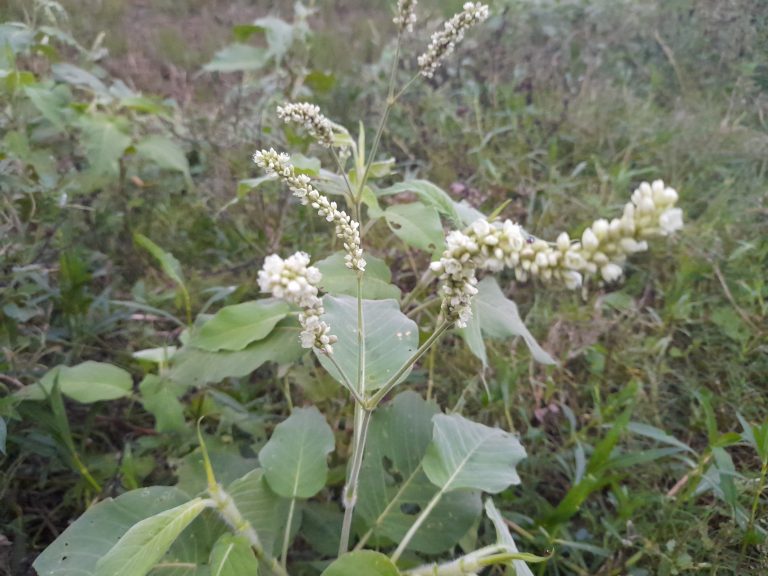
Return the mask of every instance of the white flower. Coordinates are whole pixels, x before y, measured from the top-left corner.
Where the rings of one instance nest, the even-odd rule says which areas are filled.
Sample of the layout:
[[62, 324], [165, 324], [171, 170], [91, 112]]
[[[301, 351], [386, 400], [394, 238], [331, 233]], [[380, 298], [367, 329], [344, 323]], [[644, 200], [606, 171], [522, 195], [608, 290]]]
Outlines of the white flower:
[[320, 111], [319, 106], [304, 102], [306, 103], [290, 103], [278, 106], [277, 111], [278, 117], [288, 123], [295, 123], [301, 126], [322, 145], [326, 147], [332, 146], [333, 142], [333, 125]]
[[393, 21], [398, 27], [400, 32], [408, 31], [411, 32], [417, 20], [415, 9], [416, 11], [417, 0], [398, 0], [397, 13]]
[[430, 43], [426, 52], [418, 57], [418, 63], [423, 77], [431, 78], [444, 59], [454, 52], [455, 47], [463, 38], [467, 29], [474, 25], [482, 22], [489, 17], [489, 7], [478, 2], [466, 2], [463, 6], [463, 10], [455, 15], [443, 25], [443, 29], [433, 34]]
[[681, 209], [677, 208], [670, 208], [662, 213], [659, 218], [659, 223], [660, 227], [665, 234], [670, 234], [675, 232], [683, 227], [683, 214]]
[[318, 285], [322, 278], [321, 274], [317, 268], [309, 266], [310, 258], [305, 252], [297, 252], [284, 260], [276, 253], [265, 258], [264, 264], [258, 275], [259, 286], [262, 291], [302, 308], [299, 318], [302, 329], [299, 337], [303, 348], [316, 348], [329, 355], [333, 353], [332, 345], [338, 339], [330, 333], [330, 327], [319, 317], [325, 312], [318, 294]]
[[345, 260], [347, 267], [360, 272], [364, 271], [366, 263], [363, 256], [359, 231], [359, 223], [351, 218], [346, 212], [339, 210], [336, 203], [331, 201], [312, 186], [310, 178], [302, 173], [297, 175], [288, 155], [283, 153], [277, 153], [274, 149], [257, 151], [253, 157], [254, 162], [267, 173], [276, 175], [287, 184], [296, 197], [305, 205], [309, 204], [319, 215], [335, 225], [335, 233], [341, 240], [346, 252]]

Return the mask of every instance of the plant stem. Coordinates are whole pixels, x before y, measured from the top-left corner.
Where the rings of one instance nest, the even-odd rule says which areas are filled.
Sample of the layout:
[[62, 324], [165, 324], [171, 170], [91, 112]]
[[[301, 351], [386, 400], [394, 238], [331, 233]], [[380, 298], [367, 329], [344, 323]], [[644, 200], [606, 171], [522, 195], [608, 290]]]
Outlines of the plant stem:
[[283, 545], [281, 557], [281, 566], [286, 569], [287, 563], [287, 556], [290, 543], [290, 535], [295, 506], [296, 498], [291, 498], [287, 519], [283, 541]]
[[409, 529], [390, 558], [393, 563], [396, 563], [412, 539], [426, 520], [441, 499], [444, 493], [444, 488], [438, 491], [428, 504], [421, 512], [416, 520]]
[[377, 391], [371, 398], [367, 407], [371, 410], [375, 409], [382, 400], [394, 387], [402, 376], [437, 340], [449, 327], [451, 323], [447, 321], [443, 321], [436, 329], [433, 333], [416, 351], [387, 382], [384, 386]]
[[354, 449], [352, 459], [352, 465], [342, 498], [345, 509], [338, 555], [340, 556], [348, 551], [353, 514], [357, 499], [357, 493], [359, 474], [361, 469], [369, 425], [370, 423], [371, 411], [364, 409], [358, 426], [356, 426], [355, 435], [353, 442]]
[[[746, 532], [748, 536], [753, 529], [759, 503], [760, 497], [765, 487], [766, 482], [766, 478], [768, 475], [768, 459], [762, 463], [762, 465], [759, 482], [753, 500], [750, 514], [750, 518]], [[742, 545], [742, 555], [746, 548], [746, 538]]]
[[358, 404], [364, 404], [365, 402], [364, 398], [360, 395], [351, 383], [349, 379], [341, 367], [332, 355], [326, 355], [326, 356], [339, 373], [343, 381], [345, 386]]

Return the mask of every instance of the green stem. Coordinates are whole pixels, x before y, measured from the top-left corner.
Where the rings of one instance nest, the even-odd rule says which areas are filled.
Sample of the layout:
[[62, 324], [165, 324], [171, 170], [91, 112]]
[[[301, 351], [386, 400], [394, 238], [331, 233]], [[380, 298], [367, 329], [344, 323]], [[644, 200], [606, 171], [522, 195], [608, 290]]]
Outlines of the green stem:
[[364, 410], [359, 423], [359, 427], [356, 427], [353, 443], [354, 449], [352, 459], [352, 465], [342, 498], [345, 509], [338, 555], [340, 556], [348, 551], [353, 514], [357, 499], [357, 492], [359, 476], [362, 465], [363, 457], [371, 415], [371, 411]]
[[[768, 475], [768, 460], [763, 462], [757, 489], [754, 496], [751, 508], [750, 518], [746, 532], [748, 536], [753, 529], [759, 503], [760, 497], [765, 487], [766, 482], [766, 478]], [[742, 554], [746, 548], [746, 540], [745, 538], [742, 548]]]
[[365, 400], [357, 391], [351, 383], [349, 379], [341, 367], [332, 355], [326, 354], [326, 356], [339, 373], [343, 381], [345, 386], [358, 404], [365, 405]]
[[373, 395], [368, 403], [368, 409], [374, 410], [383, 399], [397, 384], [399, 380], [411, 367], [437, 340], [450, 326], [450, 322], [444, 320], [433, 333], [385, 384]]
[[283, 545], [281, 557], [281, 566], [286, 569], [287, 563], [287, 556], [290, 543], [290, 539], [291, 527], [294, 513], [296, 498], [291, 498], [283, 541]]

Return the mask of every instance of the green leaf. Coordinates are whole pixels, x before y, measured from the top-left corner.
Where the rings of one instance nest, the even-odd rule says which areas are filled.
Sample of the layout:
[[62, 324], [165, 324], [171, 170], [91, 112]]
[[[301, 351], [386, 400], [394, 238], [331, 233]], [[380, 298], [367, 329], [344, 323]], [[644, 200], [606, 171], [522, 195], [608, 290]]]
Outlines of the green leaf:
[[158, 513], [188, 501], [190, 497], [174, 487], [156, 486], [127, 492], [115, 499], [106, 499], [92, 506], [63, 532], [36, 559], [33, 566], [40, 576], [94, 576], [97, 561], [107, 553], [134, 524]]
[[444, 234], [439, 215], [436, 209], [418, 202], [406, 204], [399, 204], [388, 207], [384, 212], [385, 220], [392, 231], [408, 245], [434, 254], [444, 251]]
[[190, 345], [212, 352], [220, 350], [240, 351], [253, 342], [261, 340], [270, 334], [279, 321], [286, 317], [290, 310], [290, 306], [283, 301], [276, 299], [263, 299], [225, 307], [220, 310], [197, 331], [193, 333], [190, 341]]
[[227, 489], [244, 518], [248, 521], [256, 531], [265, 550], [270, 553], [275, 554], [281, 542], [289, 507], [289, 501], [278, 496], [269, 486], [266, 480], [262, 469], [256, 469], [231, 483]]
[[160, 433], [167, 433], [180, 432], [186, 429], [184, 415], [184, 408], [178, 398], [182, 391], [173, 389], [180, 386], [159, 376], [148, 374], [139, 385], [142, 405], [146, 411], [152, 414], [156, 421], [155, 429]]
[[58, 80], [77, 87], [87, 89], [97, 94], [105, 95], [110, 94], [104, 83], [92, 73], [72, 64], [66, 63], [61, 63], [53, 64], [51, 68], [54, 77]]
[[204, 66], [204, 70], [208, 71], [227, 72], [252, 71], [261, 69], [268, 61], [269, 55], [266, 49], [243, 44], [234, 43], [228, 46], [216, 53], [212, 61]]
[[[360, 475], [358, 510], [375, 537], [384, 537], [394, 542], [400, 542], [415, 520], [418, 512], [426, 507], [437, 491], [422, 469], [421, 463], [432, 437], [432, 418], [438, 411], [436, 404], [426, 402], [414, 391], [405, 391], [398, 395], [387, 407], [377, 410], [372, 416], [365, 457]], [[408, 548], [422, 553], [437, 554], [454, 546], [470, 529], [480, 514], [482, 505], [479, 491], [462, 490], [444, 495], [409, 544]]]
[[211, 552], [209, 562], [210, 576], [256, 576], [258, 568], [258, 561], [247, 539], [242, 536], [238, 536], [231, 534], [224, 534], [218, 539]]
[[461, 227], [462, 223], [453, 201], [451, 197], [443, 190], [433, 183], [425, 180], [409, 180], [378, 191], [376, 193], [378, 197], [387, 196], [402, 193], [414, 193], [427, 205], [433, 207], [440, 213], [448, 217], [454, 226]]
[[7, 426], [4, 418], [0, 417], [0, 454], [6, 455]]
[[304, 351], [299, 344], [299, 328], [293, 319], [285, 319], [276, 326], [269, 336], [252, 344], [240, 351], [234, 352], [209, 352], [186, 345], [172, 357], [169, 378], [187, 386], [201, 386], [206, 384], [219, 382], [227, 378], [238, 378], [248, 375], [268, 361], [283, 364], [291, 363], [301, 357]]
[[630, 422], [627, 427], [627, 430], [634, 433], [657, 441], [661, 443], [680, 448], [693, 454], [697, 454], [691, 447], [660, 429], [650, 425], [637, 422]]
[[293, 41], [293, 26], [280, 18], [274, 17], [265, 17], [253, 21], [254, 26], [261, 28], [265, 33], [266, 38], [269, 49], [269, 55], [274, 57], [279, 61], [287, 52]]
[[[488, 276], [477, 285], [478, 292], [473, 301], [473, 317], [469, 323], [479, 323], [481, 331], [492, 338], [505, 339], [514, 336], [519, 336], [525, 341], [534, 359], [542, 364], [556, 364], [555, 360], [540, 346], [525, 325], [520, 317], [516, 304], [505, 296], [494, 277]], [[476, 330], [475, 325], [466, 330]]]
[[327, 457], [334, 449], [335, 444], [333, 432], [320, 412], [315, 407], [294, 409], [290, 417], [276, 427], [270, 439], [258, 454], [267, 481], [274, 492], [286, 498], [310, 498], [319, 492], [325, 485], [328, 472]]
[[83, 135], [82, 141], [85, 148], [85, 152], [92, 170], [99, 175], [105, 174], [112, 175], [118, 175], [118, 162], [131, 142], [131, 137], [126, 134], [109, 118], [101, 115], [91, 115], [81, 118], [80, 125]]
[[400, 573], [395, 565], [391, 562], [387, 556], [377, 552], [366, 550], [362, 550], [346, 554], [335, 561], [322, 572], [321, 576], [400, 576]]
[[431, 481], [446, 492], [464, 488], [481, 490], [491, 493], [499, 493], [512, 484], [519, 484], [520, 480], [515, 467], [526, 455], [525, 450], [514, 435], [498, 428], [493, 428], [468, 420], [457, 414], [448, 415], [438, 414], [433, 419], [434, 426], [433, 441], [427, 450], [423, 463], [424, 470]]
[[[413, 354], [418, 347], [419, 334], [417, 325], [403, 314], [394, 300], [363, 300], [365, 363], [365, 391], [369, 392], [381, 388]], [[351, 382], [355, 383], [358, 365], [357, 308], [357, 299], [347, 296], [337, 297], [326, 295], [323, 300], [326, 313], [322, 318], [331, 326], [331, 332], [338, 337], [338, 341], [334, 346], [334, 358]], [[344, 382], [333, 363], [323, 354], [318, 354], [318, 359], [325, 369], [339, 382]], [[407, 377], [407, 373], [402, 376], [401, 381]]]
[[[357, 274], [345, 265], [344, 257], [345, 253], [338, 252], [314, 264], [322, 274], [320, 286], [324, 291], [336, 295], [342, 294], [357, 297]], [[391, 283], [391, 271], [384, 261], [369, 254], [365, 254], [366, 268], [363, 278], [363, 298], [371, 300], [393, 299], [399, 300], [401, 294], [399, 288]]]
[[174, 257], [172, 253], [164, 251], [163, 249], [147, 237], [139, 233], [134, 233], [134, 241], [140, 246], [145, 249], [157, 260], [165, 274], [179, 286], [184, 286], [184, 280], [181, 265], [178, 260]]
[[159, 167], [181, 173], [185, 178], [188, 184], [191, 184], [191, 178], [189, 164], [185, 154], [178, 144], [167, 138], [157, 135], [150, 135], [136, 145], [137, 154], [156, 164]]
[[[485, 512], [494, 525], [497, 537], [497, 543], [505, 546], [510, 553], [517, 554], [519, 551], [506, 523], [503, 517], [494, 504], [492, 498], [488, 498], [485, 503]], [[521, 560], [514, 560], [511, 564], [515, 570], [516, 576], [533, 576], [532, 572], [525, 562]]]
[[68, 104], [56, 90], [46, 88], [29, 86], [24, 88], [24, 92], [43, 117], [49, 121], [59, 130], [64, 131], [66, 128], [66, 121], [64, 113], [64, 107]]
[[457, 330], [466, 343], [470, 350], [482, 363], [484, 370], [488, 365], [488, 360], [486, 348], [481, 329], [481, 324], [478, 318], [478, 305], [474, 297], [471, 303], [472, 311], [472, 317], [465, 327]]
[[57, 379], [61, 393], [79, 402], [86, 403], [115, 399], [129, 396], [132, 391], [133, 382], [130, 373], [112, 364], [88, 361], [72, 367], [58, 366], [52, 369], [35, 385], [27, 386], [16, 395], [26, 400], [43, 400], [52, 390]]
[[207, 507], [207, 502], [199, 497], [188, 502], [145, 519], [131, 527], [109, 551], [96, 564], [95, 576], [145, 576], [167, 551], [185, 528]]

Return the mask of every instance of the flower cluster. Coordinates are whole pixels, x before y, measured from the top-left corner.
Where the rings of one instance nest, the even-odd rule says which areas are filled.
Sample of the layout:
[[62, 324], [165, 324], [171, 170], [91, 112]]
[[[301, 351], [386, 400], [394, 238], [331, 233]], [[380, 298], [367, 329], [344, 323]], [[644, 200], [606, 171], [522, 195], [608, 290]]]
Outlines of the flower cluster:
[[422, 75], [428, 78], [432, 78], [436, 70], [445, 58], [452, 54], [455, 49], [456, 44], [462, 40], [467, 30], [472, 26], [482, 22], [489, 17], [489, 7], [479, 2], [465, 2], [462, 12], [456, 14], [444, 24], [443, 29], [433, 34], [430, 43], [426, 52], [418, 57], [418, 63]]
[[310, 178], [304, 174], [297, 174], [287, 154], [270, 149], [256, 152], [253, 157], [254, 162], [268, 174], [274, 174], [281, 180], [286, 183], [294, 194], [304, 205], [308, 204], [329, 222], [335, 224], [335, 234], [342, 240], [344, 249], [347, 253], [345, 257], [346, 266], [356, 271], [363, 272], [365, 267], [358, 222], [354, 220], [345, 212], [338, 209], [336, 202], [332, 202], [312, 186]]
[[682, 210], [674, 207], [678, 197], [677, 192], [659, 180], [652, 184], [644, 183], [635, 191], [624, 209], [622, 217], [611, 220], [599, 219], [584, 231], [580, 241], [573, 242], [565, 231], [560, 234], [554, 244], [529, 235], [518, 225], [509, 220], [492, 222], [482, 219], [476, 221], [464, 231], [453, 231], [446, 237], [446, 248], [440, 260], [431, 264], [432, 271], [439, 275], [442, 282], [443, 309], [448, 319], [463, 328], [471, 317], [471, 299], [477, 292], [477, 270], [501, 271], [506, 268], [513, 269], [517, 280], [524, 281], [536, 276], [546, 282], [559, 280], [572, 290], [581, 286], [584, 274], [599, 274], [604, 282], [614, 282], [622, 276], [624, 264], [628, 255], [648, 249], [647, 239], [671, 234], [682, 227]]
[[417, 0], [398, 0], [397, 10], [397, 14], [393, 21], [398, 27], [400, 33], [407, 31], [412, 31], [417, 19], [415, 9], [416, 11]]
[[330, 334], [330, 326], [319, 318], [325, 312], [318, 294], [318, 285], [322, 276], [317, 268], [309, 265], [310, 259], [305, 252], [297, 252], [285, 260], [276, 254], [268, 256], [258, 274], [258, 282], [261, 290], [302, 308], [298, 318], [303, 329], [300, 335], [302, 347], [307, 348], [316, 348], [329, 355], [333, 353], [332, 345], [337, 341], [337, 337]]
[[303, 127], [320, 144], [326, 147], [331, 147], [333, 143], [333, 129], [331, 121], [320, 112], [319, 106], [308, 103], [289, 103], [282, 106], [278, 106], [277, 111], [278, 117], [287, 123], [294, 123]]

